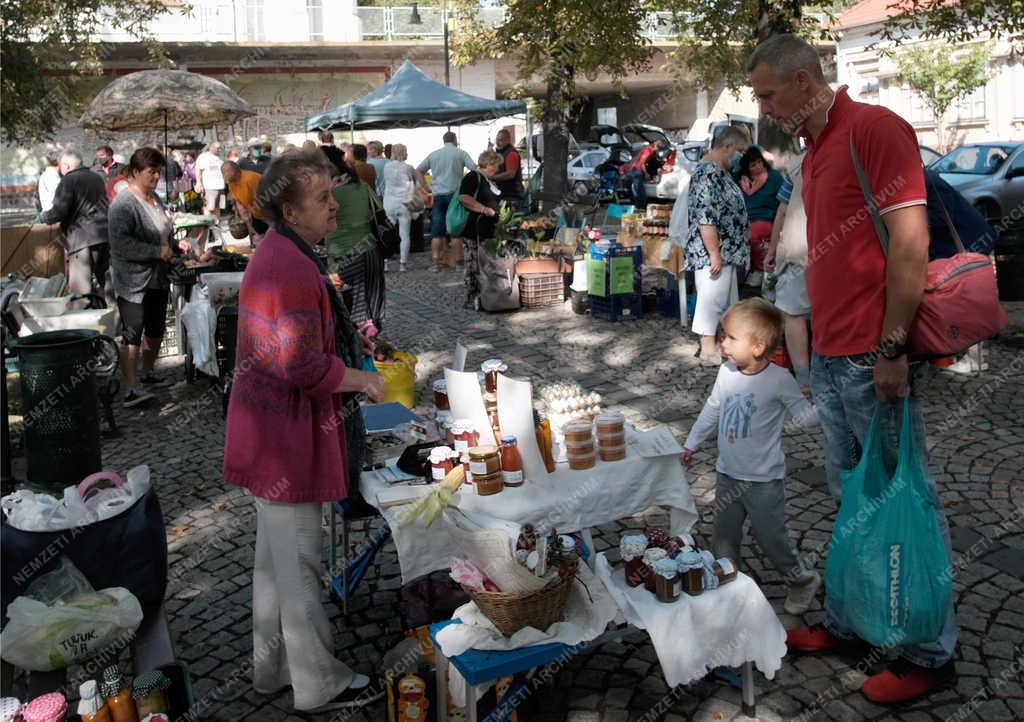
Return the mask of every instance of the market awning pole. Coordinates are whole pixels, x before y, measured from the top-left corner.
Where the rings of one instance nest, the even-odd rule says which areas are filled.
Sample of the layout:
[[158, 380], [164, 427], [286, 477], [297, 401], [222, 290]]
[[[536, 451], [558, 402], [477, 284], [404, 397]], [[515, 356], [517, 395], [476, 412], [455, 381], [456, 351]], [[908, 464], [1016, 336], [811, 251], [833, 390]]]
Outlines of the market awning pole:
[[532, 138], [533, 134], [532, 129], [532, 120], [528, 105], [527, 104], [526, 113], [526, 140], [525, 147], [527, 155], [527, 174], [532, 178], [533, 170], [533, 161]]
[[[165, 156], [164, 172], [165, 178], [165, 201], [168, 205], [171, 201], [170, 192], [170, 182], [168, 168], [168, 163], [169, 159]], [[163, 153], [166, 154], [169, 152], [168, 143], [168, 132], [167, 111], [165, 108], [163, 112], [164, 120], [164, 140]]]
[[353, 144], [355, 143], [354, 134], [354, 120], [350, 122], [350, 143]]

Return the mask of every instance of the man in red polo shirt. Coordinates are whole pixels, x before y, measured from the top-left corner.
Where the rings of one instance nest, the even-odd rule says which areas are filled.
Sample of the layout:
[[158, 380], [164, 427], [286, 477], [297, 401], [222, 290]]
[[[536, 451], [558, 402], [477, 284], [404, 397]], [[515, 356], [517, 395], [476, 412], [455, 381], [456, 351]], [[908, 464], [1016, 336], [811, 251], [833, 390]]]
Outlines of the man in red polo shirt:
[[[877, 405], [886, 403], [891, 423], [901, 417], [902, 398], [909, 396], [912, 429], [919, 449], [927, 449], [919, 397], [929, 367], [923, 363], [908, 363], [905, 339], [925, 286], [929, 244], [925, 186], [916, 136], [909, 124], [886, 108], [852, 101], [843, 87], [834, 92], [824, 79], [816, 49], [794, 35], [778, 35], [757, 46], [747, 65], [748, 78], [763, 112], [788, 132], [802, 135], [809, 149], [802, 166], [803, 196], [807, 219], [808, 262], [807, 281], [813, 331], [812, 387], [826, 439], [826, 467], [830, 491], [840, 501], [840, 471], [856, 466], [867, 429]], [[953, 675], [952, 657], [957, 638], [954, 610], [950, 603], [942, 633], [932, 642], [898, 646], [900, 657], [886, 670], [867, 679], [860, 690], [872, 701], [892, 704], [916, 698], [948, 683]], [[787, 641], [790, 650], [808, 653], [848, 647], [858, 641], [843, 621], [843, 608], [826, 592], [824, 624], [789, 631]], [[877, 207], [890, 236], [888, 256], [881, 247], [852, 160], [851, 141], [866, 172]], [[931, 479], [936, 521], [949, 546], [948, 523]], [[885, 462], [894, 470], [899, 446], [886, 434]]]

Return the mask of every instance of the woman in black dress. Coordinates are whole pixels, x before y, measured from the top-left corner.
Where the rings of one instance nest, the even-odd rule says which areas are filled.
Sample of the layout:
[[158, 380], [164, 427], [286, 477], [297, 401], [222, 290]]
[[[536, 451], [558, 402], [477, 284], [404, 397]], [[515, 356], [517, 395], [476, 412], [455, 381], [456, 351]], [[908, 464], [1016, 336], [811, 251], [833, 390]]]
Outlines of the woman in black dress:
[[477, 266], [477, 253], [480, 242], [493, 238], [501, 202], [501, 193], [497, 186], [490, 178], [498, 172], [502, 164], [502, 156], [493, 150], [486, 150], [479, 155], [476, 170], [468, 172], [462, 179], [459, 190], [459, 201], [470, 212], [463, 233], [464, 255], [464, 280], [467, 296], [466, 307], [471, 308], [479, 291], [476, 274]]

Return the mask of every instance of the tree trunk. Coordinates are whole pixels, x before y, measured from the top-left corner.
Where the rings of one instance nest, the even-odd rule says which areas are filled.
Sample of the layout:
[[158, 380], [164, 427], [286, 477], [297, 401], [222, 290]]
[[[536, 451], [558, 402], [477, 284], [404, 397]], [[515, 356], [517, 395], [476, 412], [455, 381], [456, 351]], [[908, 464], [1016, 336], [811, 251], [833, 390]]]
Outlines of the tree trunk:
[[944, 154], [948, 151], [945, 147], [945, 142], [943, 122], [943, 118], [944, 114], [936, 110], [933, 114], [935, 128], [936, 142], [936, 149], [940, 154]]
[[[765, 0], [759, 0], [757, 31], [757, 42], [761, 43], [773, 35], [796, 32], [802, 16], [801, 2], [792, 0], [781, 2], [769, 2]], [[788, 155], [797, 151], [798, 144], [794, 138], [786, 133], [765, 116], [760, 116], [758, 127], [758, 138], [753, 140], [771, 153]]]
[[567, 192], [567, 169], [569, 145], [568, 140], [568, 114], [562, 92], [562, 80], [557, 74], [553, 74], [548, 80], [542, 123], [542, 130], [544, 139], [543, 158], [544, 168], [542, 197], [545, 207], [550, 208]]

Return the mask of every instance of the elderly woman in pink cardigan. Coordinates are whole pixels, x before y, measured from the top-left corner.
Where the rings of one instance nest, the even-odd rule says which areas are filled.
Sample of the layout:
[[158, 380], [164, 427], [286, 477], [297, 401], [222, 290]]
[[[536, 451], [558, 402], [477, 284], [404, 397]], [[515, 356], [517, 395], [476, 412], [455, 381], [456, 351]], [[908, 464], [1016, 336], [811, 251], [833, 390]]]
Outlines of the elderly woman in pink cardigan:
[[380, 375], [359, 370], [363, 347], [338, 294], [311, 248], [334, 228], [337, 205], [332, 196], [332, 168], [319, 151], [300, 151], [279, 156], [264, 172], [255, 201], [273, 226], [252, 258], [241, 285], [236, 363], [228, 412], [224, 467], [225, 481], [247, 488], [255, 499], [257, 528], [253, 585], [254, 685], [259, 694], [274, 694], [291, 685], [296, 710], [318, 712], [360, 706], [381, 697], [384, 685], [354, 672], [334, 656], [332, 630], [321, 599], [322, 503], [346, 498], [351, 477], [345, 428], [358, 413], [357, 393], [378, 401], [384, 388]]

